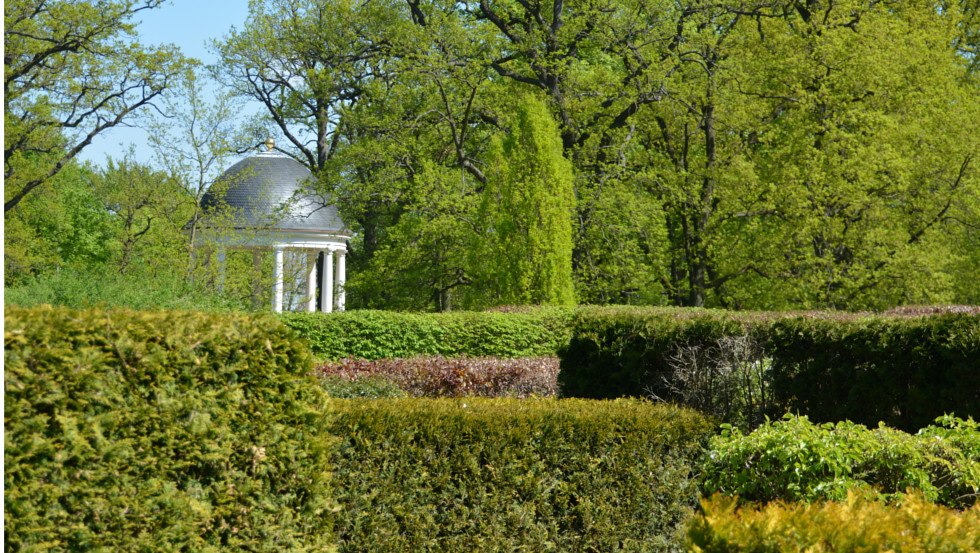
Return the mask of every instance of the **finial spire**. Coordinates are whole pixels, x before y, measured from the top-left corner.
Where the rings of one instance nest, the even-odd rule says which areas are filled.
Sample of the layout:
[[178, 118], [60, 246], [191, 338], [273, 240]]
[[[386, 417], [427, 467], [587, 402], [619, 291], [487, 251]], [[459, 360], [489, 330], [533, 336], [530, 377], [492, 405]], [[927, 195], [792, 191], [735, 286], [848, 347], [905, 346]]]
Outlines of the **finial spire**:
[[265, 142], [265, 146], [267, 147], [267, 151], [271, 152], [274, 148], [275, 146], [275, 142], [274, 140], [271, 136], [267, 138]]

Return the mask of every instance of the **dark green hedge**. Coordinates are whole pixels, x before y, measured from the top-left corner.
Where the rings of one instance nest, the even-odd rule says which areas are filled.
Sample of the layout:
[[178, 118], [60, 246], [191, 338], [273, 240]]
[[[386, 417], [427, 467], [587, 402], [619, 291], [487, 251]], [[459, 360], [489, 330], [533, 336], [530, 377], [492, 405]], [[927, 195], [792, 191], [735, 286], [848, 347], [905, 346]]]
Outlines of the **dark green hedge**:
[[773, 396], [771, 416], [778, 417], [787, 411], [799, 412], [819, 421], [849, 420], [874, 427], [880, 421], [906, 431], [914, 431], [947, 412], [963, 417], [980, 417], [980, 315], [961, 313], [911, 317], [895, 317], [817, 313], [801, 315], [769, 313], [735, 313], [705, 310], [623, 309], [582, 309], [575, 314], [569, 346], [561, 349], [559, 383], [565, 396], [600, 398], [655, 395], [670, 398], [663, 381], [671, 377], [670, 358], [680, 346], [712, 347], [722, 335], [749, 334], [758, 342], [773, 365], [767, 374]]
[[773, 321], [767, 332], [767, 348], [773, 358], [772, 381], [774, 394], [786, 408], [805, 414], [818, 421], [848, 420], [871, 426], [883, 421], [889, 425], [910, 432], [930, 424], [937, 417], [949, 412], [964, 417], [980, 418], [980, 316], [965, 314], [946, 314], [908, 318], [866, 318], [842, 321], [798, 318]]
[[708, 310], [689, 310], [665, 308], [585, 308], [576, 312], [571, 324], [571, 337], [568, 345], [560, 349], [561, 369], [558, 377], [563, 396], [592, 398], [641, 397], [669, 397], [662, 381], [670, 372], [669, 358], [678, 345], [710, 345], [723, 336], [742, 332], [745, 325], [729, 312]]
[[692, 472], [713, 424], [691, 411], [634, 401], [475, 399], [447, 399], [337, 400], [333, 431], [343, 439], [335, 462], [334, 485], [341, 508], [337, 528], [341, 551], [664, 551], [677, 548], [677, 528], [696, 504], [697, 494]]
[[330, 513], [333, 504], [328, 480], [331, 442], [328, 438], [325, 396], [311, 375], [311, 357], [301, 342], [272, 316], [212, 315], [184, 312], [75, 311], [64, 308], [7, 308], [5, 315], [5, 548], [12, 551], [328, 551], [334, 542]]
[[543, 308], [522, 312], [464, 312], [424, 314], [375, 311], [355, 311], [340, 313], [288, 313], [282, 315], [282, 320], [309, 341], [313, 355], [322, 360], [337, 360], [345, 358], [381, 359], [427, 355], [516, 358], [553, 355], [568, 339], [568, 322], [573, 310], [560, 308]]

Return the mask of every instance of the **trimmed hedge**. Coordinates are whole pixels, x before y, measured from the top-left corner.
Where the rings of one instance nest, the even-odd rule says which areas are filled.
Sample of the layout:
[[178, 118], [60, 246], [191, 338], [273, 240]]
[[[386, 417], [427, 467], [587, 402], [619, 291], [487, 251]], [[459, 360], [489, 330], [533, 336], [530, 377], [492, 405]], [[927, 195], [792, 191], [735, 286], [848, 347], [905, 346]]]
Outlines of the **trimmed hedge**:
[[333, 549], [331, 488], [328, 479], [332, 441], [327, 435], [326, 398], [311, 375], [311, 357], [302, 343], [273, 317], [181, 312], [140, 312], [7, 307], [5, 315], [5, 538], [8, 551], [320, 551]]
[[818, 421], [850, 420], [871, 426], [880, 422], [911, 432], [945, 413], [980, 418], [980, 316], [974, 313], [951, 313], [915, 317], [854, 315], [826, 313], [796, 314], [762, 313], [738, 313], [704, 310], [608, 308], [579, 310], [573, 319], [570, 343], [560, 350], [561, 368], [558, 381], [565, 396], [600, 398], [653, 395], [667, 399], [676, 399], [667, 383], [672, 377], [671, 358], [680, 347], [711, 350], [723, 336], [750, 335], [760, 346], [771, 363], [768, 379], [772, 394], [770, 415], [777, 417], [788, 410], [805, 414]]
[[568, 345], [559, 350], [561, 369], [559, 383], [564, 396], [603, 399], [622, 397], [670, 397], [670, 391], [666, 389], [664, 380], [671, 372], [670, 357], [679, 345], [708, 347], [722, 337], [743, 333], [746, 325], [731, 312], [696, 309], [615, 307], [582, 309], [576, 312], [571, 324], [571, 337]]
[[554, 356], [559, 348], [568, 341], [568, 323], [573, 310], [565, 308], [541, 308], [523, 312], [462, 312], [425, 314], [376, 311], [355, 311], [339, 313], [287, 313], [282, 315], [282, 321], [309, 341], [313, 355], [322, 360], [403, 358], [424, 355], [515, 358], [522, 357]]
[[888, 505], [852, 496], [842, 503], [830, 502], [813, 504], [773, 503], [761, 507], [736, 509], [736, 499], [718, 495], [702, 502], [702, 512], [688, 524], [686, 544], [688, 550], [705, 553], [798, 551], [868, 552], [873, 551], [900, 551], [906, 553], [929, 553], [939, 551], [953, 553], [972, 553], [980, 550], [980, 506], [961, 512], [935, 505], [913, 495], [905, 499], [898, 505]]
[[927, 425], [944, 413], [980, 418], [980, 316], [968, 314], [944, 314], [932, 316], [903, 318], [866, 318], [844, 321], [800, 318], [776, 320], [768, 327], [766, 348], [772, 357], [772, 377], [773, 393], [786, 409], [801, 412], [818, 421], [849, 420], [870, 426], [882, 421], [890, 426], [911, 432]]
[[786, 416], [783, 420], [765, 424], [746, 436], [730, 426], [722, 434], [711, 439], [709, 452], [701, 473], [703, 492], [707, 495], [719, 492], [749, 501], [811, 501], [824, 499], [843, 500], [851, 493], [859, 493], [876, 499], [893, 500], [911, 489], [930, 501], [956, 508], [974, 506], [980, 493], [980, 428], [975, 421], [945, 417], [940, 420], [941, 426], [930, 426], [913, 435], [883, 426], [872, 430], [850, 422], [813, 424], [805, 417]]
[[333, 429], [343, 439], [335, 461], [334, 486], [342, 508], [337, 525], [341, 551], [664, 551], [676, 549], [679, 542], [678, 527], [697, 503], [697, 490], [691, 476], [713, 424], [692, 411], [631, 400], [607, 401], [532, 399], [438, 399], [338, 400]]
[[391, 384], [415, 397], [458, 397], [471, 396], [494, 397], [552, 397], [557, 395], [558, 359], [553, 357], [503, 359], [497, 358], [448, 358], [436, 356], [378, 360], [348, 359], [323, 364], [315, 369], [318, 375], [335, 389], [336, 378], [346, 379], [353, 384], [357, 382], [376, 382], [378, 378], [387, 379]]

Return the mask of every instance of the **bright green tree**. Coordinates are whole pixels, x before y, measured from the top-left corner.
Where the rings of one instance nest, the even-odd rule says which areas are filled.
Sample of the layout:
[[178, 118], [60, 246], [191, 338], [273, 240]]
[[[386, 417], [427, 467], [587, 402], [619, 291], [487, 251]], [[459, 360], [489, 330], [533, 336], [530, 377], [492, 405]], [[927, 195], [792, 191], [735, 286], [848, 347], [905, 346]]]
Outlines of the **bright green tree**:
[[566, 305], [575, 303], [572, 269], [572, 224], [575, 213], [574, 175], [571, 163], [564, 158], [559, 130], [545, 103], [529, 93], [520, 98], [509, 132], [496, 149], [491, 162], [493, 169], [484, 193], [483, 212], [489, 224], [488, 235], [476, 237], [485, 241], [487, 246], [474, 248], [482, 257], [473, 261], [484, 268], [484, 278], [495, 286], [497, 296], [494, 301], [504, 304], [543, 304]]

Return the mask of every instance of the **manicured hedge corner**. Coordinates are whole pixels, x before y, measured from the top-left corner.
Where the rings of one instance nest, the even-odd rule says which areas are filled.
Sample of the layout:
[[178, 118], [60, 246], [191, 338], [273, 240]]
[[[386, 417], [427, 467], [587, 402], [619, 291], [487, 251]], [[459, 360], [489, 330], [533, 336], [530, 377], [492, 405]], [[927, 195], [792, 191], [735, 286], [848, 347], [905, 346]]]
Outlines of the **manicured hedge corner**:
[[678, 548], [678, 529], [696, 504], [697, 492], [692, 473], [713, 425], [692, 411], [631, 400], [604, 401], [537, 399], [438, 399], [338, 400], [333, 432], [343, 437], [335, 462], [334, 483], [342, 509], [337, 528], [341, 551], [666, 551]]
[[334, 548], [329, 462], [333, 441], [327, 436], [326, 397], [310, 373], [312, 361], [303, 344], [275, 318], [231, 314], [213, 315], [183, 312], [78, 311], [47, 308], [24, 309], [7, 307], [5, 319], [5, 548], [15, 551], [322, 551]]
[[282, 315], [282, 321], [309, 342], [311, 350], [317, 359], [334, 361], [346, 358], [376, 359], [412, 357], [426, 355], [515, 358], [520, 357], [554, 356], [559, 347], [568, 342], [568, 325], [572, 310], [565, 308], [541, 308], [523, 312], [508, 313], [494, 312], [408, 313], [373, 311], [355, 311], [340, 313], [290, 313]]

